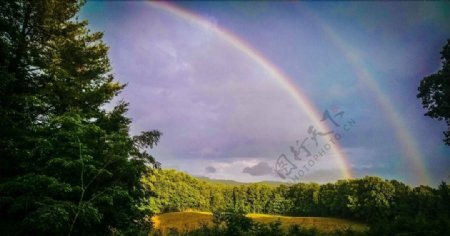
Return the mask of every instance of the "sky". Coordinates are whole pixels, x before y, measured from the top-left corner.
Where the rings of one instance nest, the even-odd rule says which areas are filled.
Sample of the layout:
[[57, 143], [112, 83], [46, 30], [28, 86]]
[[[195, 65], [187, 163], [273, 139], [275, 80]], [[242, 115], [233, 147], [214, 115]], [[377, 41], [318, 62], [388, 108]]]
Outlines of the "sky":
[[115, 79], [128, 85], [113, 103], [121, 99], [130, 103], [127, 115], [132, 119], [131, 134], [138, 134], [143, 131], [156, 129], [163, 133], [160, 144], [149, 152], [166, 168], [174, 168], [196, 176], [250, 182], [267, 180], [293, 182], [333, 182], [339, 179], [356, 178], [373, 175], [388, 179], [396, 179], [412, 185], [426, 184], [435, 186], [441, 181], [450, 179], [450, 148], [442, 143], [446, 123], [423, 116], [425, 111], [417, 97], [417, 88], [422, 78], [441, 69], [440, 52], [450, 35], [450, 2], [321, 2], [273, 1], [257, 2], [193, 1], [168, 3], [144, 1], [88, 1], [79, 14], [80, 19], [89, 21], [89, 29], [104, 32], [104, 41], [110, 48], [109, 54]]

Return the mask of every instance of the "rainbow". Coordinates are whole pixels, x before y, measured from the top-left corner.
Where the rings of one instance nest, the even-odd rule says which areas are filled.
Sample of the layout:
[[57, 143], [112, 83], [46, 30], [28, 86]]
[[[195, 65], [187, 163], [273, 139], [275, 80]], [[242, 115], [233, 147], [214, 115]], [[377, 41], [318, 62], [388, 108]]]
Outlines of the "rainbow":
[[358, 80], [362, 81], [373, 93], [377, 95], [378, 103], [382, 106], [383, 112], [389, 120], [391, 125], [395, 132], [395, 135], [401, 146], [404, 151], [404, 156], [409, 160], [408, 163], [414, 171], [413, 175], [416, 179], [412, 182], [423, 184], [430, 184], [431, 180], [430, 175], [427, 173], [422, 154], [417, 147], [419, 146], [413, 136], [405, 125], [400, 116], [398, 110], [396, 110], [390, 101], [389, 96], [381, 89], [379, 85], [360, 61], [355, 53], [353, 53], [351, 46], [344, 42], [331, 28], [324, 24], [321, 24], [321, 27], [325, 33], [329, 36], [332, 41], [343, 53], [345, 57], [349, 62]]
[[[314, 123], [314, 126], [319, 128], [321, 130], [330, 130], [321, 120], [321, 114], [316, 109], [313, 104], [295, 84], [292, 79], [291, 79], [259, 52], [251, 46], [231, 32], [222, 28], [215, 27], [211, 29], [213, 33], [223, 40], [228, 43], [258, 64], [262, 68], [287, 92]], [[211, 24], [206, 20], [194, 13], [169, 3], [163, 2], [150, 2], [151, 6], [155, 8], [169, 13], [182, 19], [203, 27], [207, 27]], [[341, 146], [336, 143], [335, 153], [343, 178], [348, 179], [353, 178], [350, 165], [347, 160], [347, 158], [343, 152]]]
[[[312, 11], [308, 11], [307, 7], [303, 6], [301, 7], [302, 13], [305, 13], [325, 34], [329, 39], [342, 53], [351, 66], [351, 68], [357, 79], [365, 85], [377, 97], [377, 101], [381, 106], [386, 117], [388, 118], [390, 125], [393, 129], [396, 137], [400, 144], [407, 162], [414, 172], [410, 177], [412, 182], [419, 184], [431, 184], [432, 180], [431, 175], [427, 172], [426, 162], [423, 161], [423, 156], [417, 147], [419, 146], [411, 133], [405, 125], [400, 116], [398, 110], [395, 109], [389, 97], [381, 88], [374, 77], [369, 72], [366, 66], [363, 64], [353, 48], [347, 43], [325, 22], [321, 18], [316, 16]], [[299, 4], [293, 3], [292, 6], [298, 8]]]
[[427, 171], [423, 157], [417, 147], [419, 146], [411, 133], [405, 125], [400, 116], [398, 110], [395, 109], [388, 95], [384, 93], [377, 81], [369, 72], [369, 71], [349, 44], [342, 40], [336, 32], [318, 17], [307, 11], [309, 17], [313, 19], [322, 30], [328, 37], [332, 43], [340, 49], [344, 56], [350, 64], [352, 69], [358, 80], [362, 82], [372, 93], [376, 95], [377, 99], [390, 123], [391, 126], [395, 132], [395, 135], [401, 146], [408, 163], [414, 172], [410, 178], [413, 177], [412, 182], [419, 184], [431, 184], [431, 179], [430, 175]]

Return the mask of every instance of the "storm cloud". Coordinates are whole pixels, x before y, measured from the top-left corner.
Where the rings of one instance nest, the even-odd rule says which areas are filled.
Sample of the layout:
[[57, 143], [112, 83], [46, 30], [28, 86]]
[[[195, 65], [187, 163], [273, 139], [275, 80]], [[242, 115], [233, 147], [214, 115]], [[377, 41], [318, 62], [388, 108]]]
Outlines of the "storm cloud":
[[216, 168], [212, 167], [213, 166], [209, 166], [205, 168], [206, 172], [209, 173], [216, 173]]
[[270, 174], [272, 171], [272, 167], [270, 166], [265, 162], [261, 162], [251, 167], [247, 167], [243, 169], [243, 173], [247, 173], [254, 176], [258, 176]]

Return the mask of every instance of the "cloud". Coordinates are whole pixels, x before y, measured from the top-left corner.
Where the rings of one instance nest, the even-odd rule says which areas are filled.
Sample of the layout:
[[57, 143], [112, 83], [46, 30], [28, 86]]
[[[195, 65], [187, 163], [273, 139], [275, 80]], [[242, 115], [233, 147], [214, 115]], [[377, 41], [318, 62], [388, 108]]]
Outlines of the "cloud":
[[292, 175], [293, 178], [288, 180], [288, 182], [295, 182], [293, 183], [302, 182], [309, 182], [324, 183], [333, 182], [340, 179], [343, 179], [342, 175], [342, 171], [338, 169], [324, 169], [320, 170], [314, 171], [308, 173], [303, 176], [297, 174]]
[[[130, 103], [128, 115], [133, 121], [131, 128], [132, 134], [137, 134], [144, 130], [158, 129], [164, 133], [159, 144], [151, 153], [166, 167], [176, 167], [196, 175], [200, 173], [219, 178], [243, 181], [280, 180], [276, 173], [264, 174], [264, 162], [273, 167], [277, 157], [283, 153], [292, 158], [289, 146], [295, 145], [295, 141], [307, 137], [307, 127], [312, 123], [305, 109], [301, 108], [291, 94], [273, 78], [273, 74], [237, 48], [216, 34], [216, 29], [226, 25], [245, 39], [274, 65], [291, 77], [310, 103], [320, 112], [334, 104], [344, 108], [346, 118], [353, 118], [358, 123], [349, 133], [332, 126], [333, 131], [342, 133], [343, 139], [324, 156], [319, 158], [309, 172], [300, 180], [323, 181], [342, 179], [340, 168], [344, 163], [339, 160], [335, 149], [343, 147], [356, 177], [371, 174], [397, 178], [411, 175], [407, 151], [398, 146], [398, 137], [392, 134], [393, 125], [380, 104], [376, 103], [377, 94], [372, 91], [364, 81], [357, 81], [351, 64], [341, 59], [342, 53], [333, 49], [333, 43], [308, 24], [298, 28], [298, 21], [287, 18], [278, 19], [266, 18], [281, 37], [265, 37], [267, 30], [250, 20], [227, 18], [228, 13], [222, 11], [217, 15], [212, 7], [207, 14], [199, 9], [198, 13], [209, 23], [199, 24], [181, 19], [144, 3], [126, 4], [119, 3], [110, 9], [130, 20], [102, 22], [105, 17], [88, 14], [94, 28], [106, 29], [105, 40], [111, 47], [109, 53], [116, 78], [129, 86], [115, 100], [123, 98]], [[441, 143], [441, 124], [436, 122], [432, 124], [422, 114], [422, 109], [415, 99], [410, 86], [400, 86], [403, 79], [410, 79], [410, 75], [434, 70], [439, 64], [439, 60], [414, 61], [418, 67], [405, 74], [401, 67], [410, 56], [424, 51], [424, 59], [433, 55], [429, 47], [440, 49], [443, 43], [441, 35], [436, 33], [424, 49], [414, 40], [400, 47], [395, 57], [390, 57], [390, 51], [404, 41], [400, 36], [362, 52], [365, 44], [372, 45], [369, 33], [366, 41], [355, 42], [354, 54], [362, 60], [361, 66], [372, 64], [368, 73], [376, 71], [373, 75], [373, 79], [382, 81], [387, 87], [380, 88], [398, 104], [404, 104], [408, 109], [399, 110], [400, 117], [417, 117], [412, 119], [402, 119], [416, 138], [424, 157], [424, 166], [428, 166], [434, 178], [446, 179], [450, 163], [448, 148], [435, 145]], [[438, 23], [449, 17], [442, 14], [428, 14], [437, 17], [431, 28], [444, 32], [449, 26]], [[396, 31], [398, 27], [394, 25], [383, 34], [374, 35], [381, 38]], [[299, 169], [308, 164], [309, 159], [294, 163]], [[395, 19], [397, 10], [393, 7], [388, 19]], [[404, 19], [418, 20], [405, 12]], [[216, 172], [209, 172], [207, 168], [213, 166]], [[410, 31], [414, 36], [422, 31]], [[342, 36], [351, 35], [337, 30]], [[283, 52], [289, 52], [289, 56], [281, 56]], [[384, 78], [397, 78], [391, 81]]]
[[251, 167], [248, 167], [244, 168], [243, 173], [247, 173], [254, 176], [258, 176], [270, 174], [272, 171], [272, 167], [270, 166], [265, 162], [261, 162]]
[[212, 167], [213, 166], [209, 166], [205, 168], [206, 172], [209, 173], [216, 173], [216, 168]]

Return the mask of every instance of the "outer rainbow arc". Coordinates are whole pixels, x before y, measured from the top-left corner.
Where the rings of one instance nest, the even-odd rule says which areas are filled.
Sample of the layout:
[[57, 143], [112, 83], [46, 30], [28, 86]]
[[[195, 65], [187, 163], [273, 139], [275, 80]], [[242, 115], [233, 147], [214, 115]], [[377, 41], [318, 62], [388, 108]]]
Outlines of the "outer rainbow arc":
[[393, 128], [395, 129], [396, 136], [405, 152], [406, 157], [412, 162], [408, 162], [417, 174], [418, 174], [416, 183], [427, 184], [431, 184], [431, 179], [427, 172], [423, 162], [421, 154], [417, 147], [418, 145], [409, 131], [405, 126], [386, 94], [385, 96], [378, 84], [365, 67], [359, 63], [358, 56], [353, 53], [351, 46], [346, 43], [327, 25], [316, 17], [312, 17], [319, 22], [319, 25], [326, 34], [331, 40], [343, 53], [345, 57], [350, 63], [354, 72], [357, 76], [357, 79], [365, 83], [369, 89], [377, 95], [378, 101], [387, 115]]
[[[228, 43], [246, 55], [263, 68], [280, 84], [306, 113], [310, 119], [314, 122], [314, 126], [319, 128], [321, 130], [330, 130], [323, 122], [320, 122], [321, 116], [318, 111], [317, 111], [309, 100], [295, 84], [292, 80], [260, 53], [234, 34], [222, 28], [216, 28], [218, 27], [212, 29], [215, 34]], [[153, 7], [157, 8], [183, 19], [187, 20], [204, 27], [210, 26], [210, 23], [194, 13], [170, 4], [161, 2], [149, 2]], [[344, 178], [349, 179], [353, 178], [347, 159], [338, 143], [337, 142], [335, 151], [340, 169]]]

